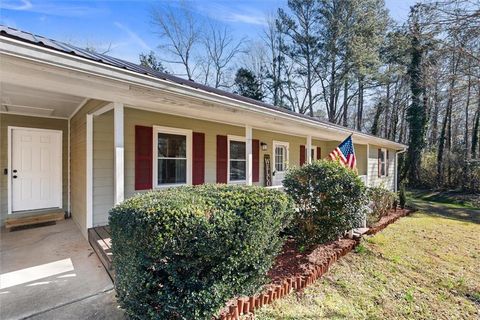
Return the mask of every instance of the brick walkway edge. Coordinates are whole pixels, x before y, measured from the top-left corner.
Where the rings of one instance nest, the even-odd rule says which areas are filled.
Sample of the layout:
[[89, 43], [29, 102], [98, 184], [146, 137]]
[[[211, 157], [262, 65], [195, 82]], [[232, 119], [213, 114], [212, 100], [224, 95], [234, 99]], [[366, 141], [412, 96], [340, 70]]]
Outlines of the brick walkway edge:
[[[350, 239], [351, 243], [346, 247], [337, 250], [328, 257], [326, 262], [322, 264], [312, 264], [306, 273], [282, 279], [281, 281], [277, 281], [267, 287], [269, 288], [262, 293], [248, 297], [241, 297], [236, 300], [230, 302], [227, 311], [222, 312], [217, 319], [224, 320], [239, 320], [241, 315], [253, 314], [255, 310], [260, 308], [265, 305], [271, 304], [275, 300], [280, 299], [293, 292], [300, 291], [312, 284], [326, 273], [331, 266], [340, 258], [353, 250], [360, 242], [360, 238]], [[403, 209], [394, 211], [387, 216], [383, 218], [368, 230], [366, 234], [372, 235], [382, 230], [387, 226], [402, 217], [409, 215], [413, 211], [409, 209]]]

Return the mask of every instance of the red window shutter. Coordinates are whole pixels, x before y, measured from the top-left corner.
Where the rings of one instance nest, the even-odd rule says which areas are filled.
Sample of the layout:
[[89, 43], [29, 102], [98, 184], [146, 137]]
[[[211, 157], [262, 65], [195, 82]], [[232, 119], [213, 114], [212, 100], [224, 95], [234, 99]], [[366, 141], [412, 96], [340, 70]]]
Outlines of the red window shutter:
[[193, 132], [192, 151], [193, 164], [192, 165], [192, 185], [198, 185], [203, 184], [205, 179], [205, 133]]
[[259, 152], [260, 144], [259, 140], [253, 139], [252, 142], [252, 181], [255, 182], [259, 182], [259, 167], [260, 157]]
[[305, 145], [301, 145], [300, 148], [300, 166], [304, 165], [306, 162], [306, 150]]
[[153, 127], [135, 126], [135, 189], [138, 190], [152, 189], [152, 166], [153, 158], [152, 160], [153, 148]]
[[320, 160], [322, 158], [321, 151], [321, 147], [317, 147], [317, 160]]
[[227, 183], [227, 169], [228, 153], [227, 149], [228, 147], [227, 136], [217, 135], [217, 148], [216, 153], [217, 151], [216, 167], [217, 183]]

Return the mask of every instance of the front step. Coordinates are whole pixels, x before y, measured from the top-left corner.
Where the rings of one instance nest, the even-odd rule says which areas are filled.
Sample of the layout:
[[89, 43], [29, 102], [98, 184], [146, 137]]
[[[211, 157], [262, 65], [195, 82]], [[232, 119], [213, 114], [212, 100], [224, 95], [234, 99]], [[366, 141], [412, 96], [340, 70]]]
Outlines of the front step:
[[88, 229], [88, 239], [90, 244], [99, 258], [113, 282], [114, 282], [115, 278], [115, 274], [112, 265], [112, 258], [111, 243], [110, 230], [108, 226], [99, 226], [92, 228]]
[[14, 217], [8, 218], [5, 221], [5, 228], [10, 231], [14, 228], [27, 226], [59, 221], [65, 219], [65, 212], [61, 209], [55, 209], [55, 210], [32, 212], [27, 212], [18, 214]]

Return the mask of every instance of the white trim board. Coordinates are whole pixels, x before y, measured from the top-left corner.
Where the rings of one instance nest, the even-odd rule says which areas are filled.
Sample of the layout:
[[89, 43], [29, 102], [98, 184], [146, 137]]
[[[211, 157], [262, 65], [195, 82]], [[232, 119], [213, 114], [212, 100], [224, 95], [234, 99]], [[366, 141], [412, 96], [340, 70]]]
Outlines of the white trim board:
[[54, 119], [63, 120], [67, 120], [70, 118], [66, 117], [51, 116], [43, 115], [30, 114], [24, 113], [14, 112], [4, 111], [0, 111], [0, 114], [11, 115], [22, 116], [40, 118]]

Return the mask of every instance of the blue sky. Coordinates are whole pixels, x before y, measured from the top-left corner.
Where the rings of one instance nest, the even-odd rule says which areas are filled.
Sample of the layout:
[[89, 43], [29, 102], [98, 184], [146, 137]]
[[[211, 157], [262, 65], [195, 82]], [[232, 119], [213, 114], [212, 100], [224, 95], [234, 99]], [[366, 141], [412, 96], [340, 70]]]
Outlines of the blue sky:
[[[159, 42], [150, 18], [150, 10], [161, 2], [175, 5], [178, 1], [140, 1], [125, 0], [119, 1], [110, 0], [96, 1], [56, 0], [0, 0], [0, 24], [6, 25], [58, 40], [72, 43], [81, 46], [91, 45], [100, 48], [111, 45], [111, 55], [134, 62], [138, 62], [138, 53], [157, 49]], [[195, 0], [188, 3], [196, 14], [214, 19], [229, 26], [232, 31], [239, 39], [245, 36], [251, 39], [261, 33], [265, 25], [265, 17], [274, 13], [277, 7], [285, 7], [287, 1], [275, 0]], [[405, 21], [409, 11], [409, 6], [413, 4], [415, 0], [386, 0], [386, 4], [393, 18], [399, 22]]]

